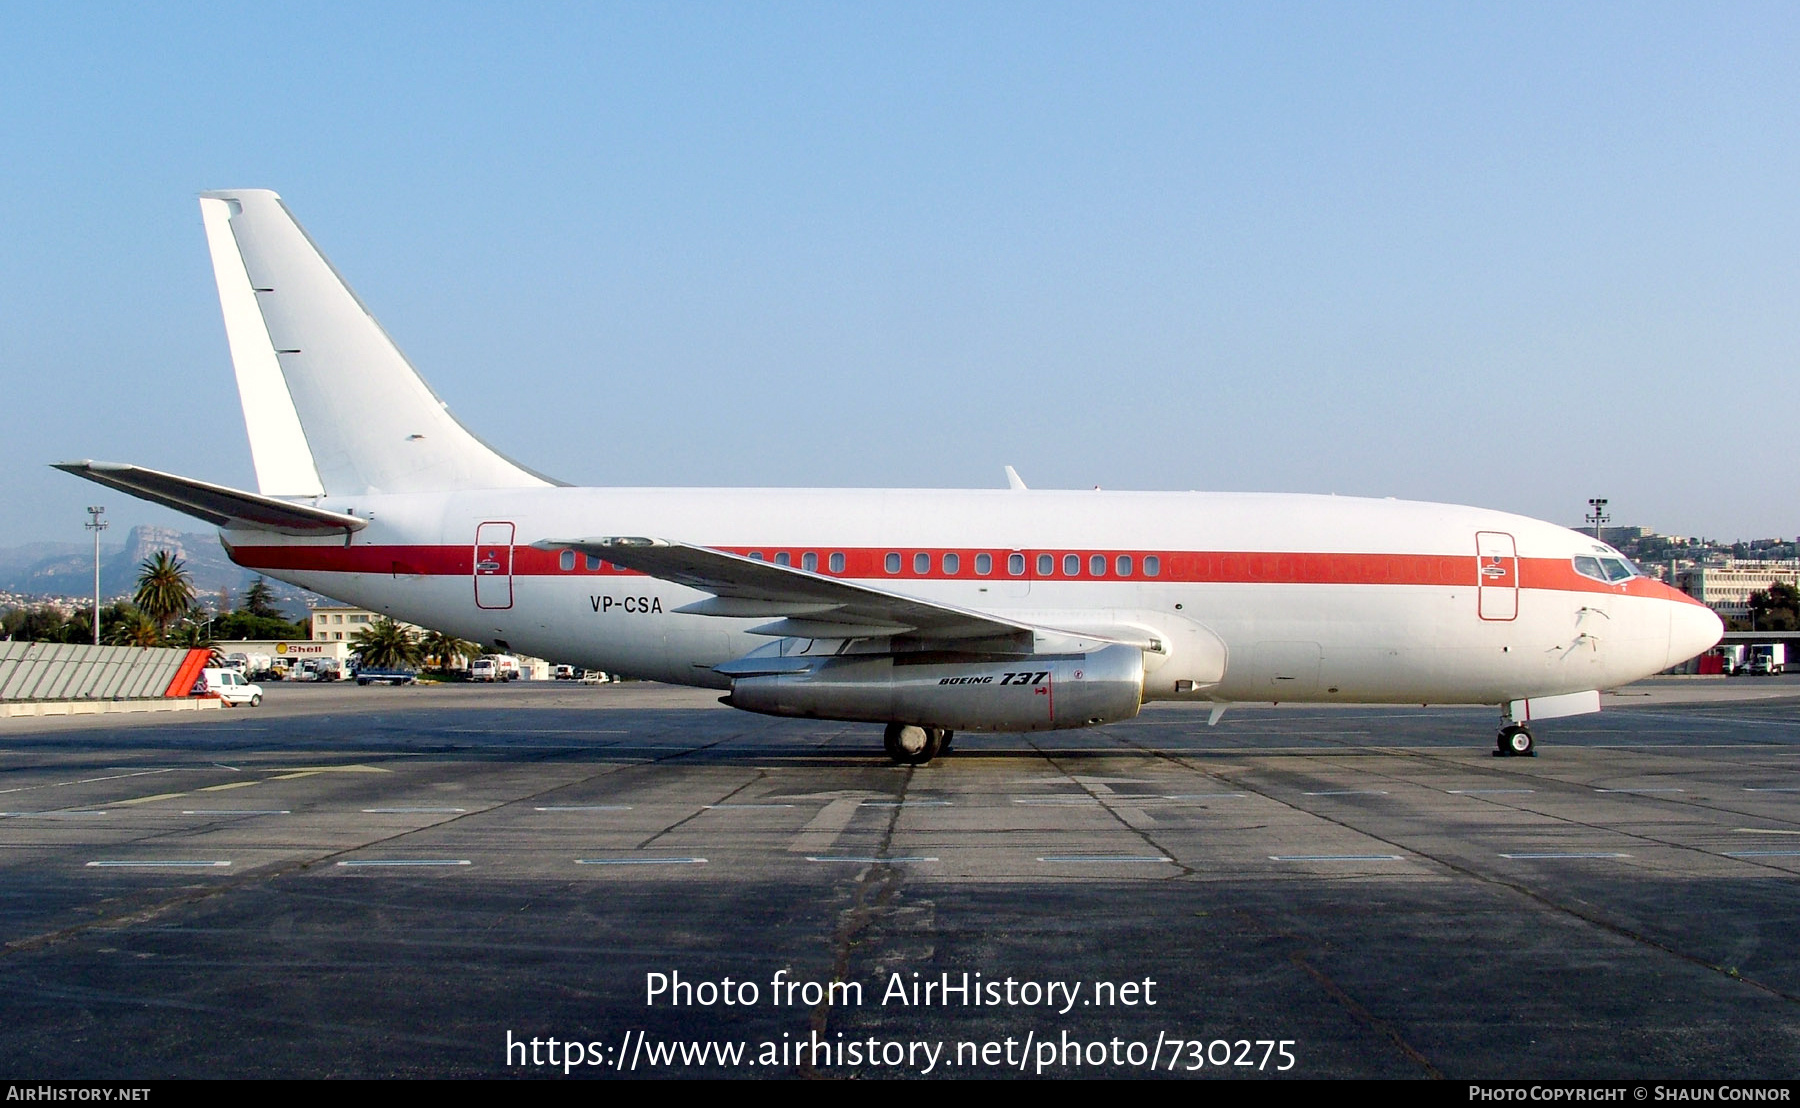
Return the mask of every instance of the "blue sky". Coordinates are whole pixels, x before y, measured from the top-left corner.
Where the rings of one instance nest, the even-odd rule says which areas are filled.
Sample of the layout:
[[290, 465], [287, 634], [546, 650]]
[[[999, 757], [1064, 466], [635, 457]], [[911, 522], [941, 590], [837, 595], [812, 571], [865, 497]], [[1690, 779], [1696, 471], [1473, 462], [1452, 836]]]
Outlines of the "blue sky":
[[9, 248], [0, 253], [0, 542], [82, 538], [83, 505], [103, 502], [120, 524], [181, 519], [47, 469], [49, 461], [97, 456], [248, 486], [253, 480], [194, 196], [206, 187], [274, 187], [454, 411], [483, 437], [543, 472], [591, 484], [998, 486], [1009, 462], [1035, 486], [1315, 491], [1467, 502], [1573, 523], [1591, 496], [1610, 496], [1617, 521], [1728, 539], [1800, 534], [1789, 445], [1800, 392], [1800, 7], [1744, 4], [908, 5], [732, 5], [0, 7], [0, 212]]

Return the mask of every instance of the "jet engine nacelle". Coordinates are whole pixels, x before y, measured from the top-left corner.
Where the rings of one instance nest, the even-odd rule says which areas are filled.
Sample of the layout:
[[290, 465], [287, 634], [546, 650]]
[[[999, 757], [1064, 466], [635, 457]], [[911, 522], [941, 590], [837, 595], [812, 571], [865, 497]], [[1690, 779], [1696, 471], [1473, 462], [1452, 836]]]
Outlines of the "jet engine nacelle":
[[942, 653], [857, 655], [822, 658], [795, 672], [738, 677], [724, 702], [734, 707], [770, 715], [882, 723], [896, 722], [964, 731], [1025, 731], [1076, 728], [1133, 718], [1139, 713], [1144, 687], [1143, 653], [1135, 646], [1110, 645], [1082, 654], [1025, 655], [1003, 660], [947, 660]]

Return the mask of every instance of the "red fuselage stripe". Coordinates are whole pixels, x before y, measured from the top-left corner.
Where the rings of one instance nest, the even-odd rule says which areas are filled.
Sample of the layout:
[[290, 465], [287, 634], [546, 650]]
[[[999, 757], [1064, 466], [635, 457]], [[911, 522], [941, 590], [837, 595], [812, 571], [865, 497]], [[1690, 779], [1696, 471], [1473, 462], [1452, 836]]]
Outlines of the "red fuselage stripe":
[[[1477, 586], [1478, 558], [1472, 555], [1084, 550], [944, 549], [720, 548], [736, 554], [759, 554], [773, 562], [782, 554], [797, 568], [808, 553], [816, 556], [817, 572], [826, 576], [873, 582], [921, 580], [1301, 584]], [[337, 546], [235, 546], [229, 550], [235, 562], [250, 569], [416, 576], [474, 576], [477, 558], [475, 546]], [[1579, 575], [1568, 558], [1518, 558], [1519, 588], [1678, 599], [1682, 595], [1644, 577], [1613, 585]], [[638, 571], [626, 570], [576, 554], [571, 569], [563, 569], [563, 552], [516, 546], [510, 549], [512, 577], [643, 577]], [[1010, 574], [1007, 559], [1014, 554], [1024, 555], [1025, 573]], [[991, 558], [990, 573], [976, 573], [978, 555]], [[1039, 574], [1039, 555], [1051, 557], [1053, 572]], [[888, 557], [899, 555], [900, 572], [887, 572]], [[956, 555], [958, 572], [947, 572], [945, 555]], [[830, 558], [841, 553], [844, 568], [833, 573]], [[1091, 573], [1096, 556], [1105, 560], [1103, 574]], [[1121, 557], [1130, 559], [1130, 575], [1118, 573]], [[1146, 559], [1157, 559], [1157, 575], [1146, 573]], [[1076, 574], [1064, 573], [1069, 556], [1076, 558]], [[505, 547], [494, 560], [504, 576]], [[926, 571], [916, 571], [916, 557], [926, 555]]]

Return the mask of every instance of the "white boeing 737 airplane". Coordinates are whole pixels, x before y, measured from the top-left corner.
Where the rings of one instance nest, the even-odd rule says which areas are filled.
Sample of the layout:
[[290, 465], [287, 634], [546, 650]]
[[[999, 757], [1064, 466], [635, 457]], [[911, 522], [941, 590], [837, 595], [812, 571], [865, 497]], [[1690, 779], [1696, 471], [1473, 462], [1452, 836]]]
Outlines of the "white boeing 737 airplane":
[[271, 191], [206, 192], [200, 201], [256, 473], [256, 493], [132, 466], [83, 460], [58, 468], [214, 523], [235, 563], [303, 587], [487, 645], [645, 678], [728, 690], [725, 704], [773, 715], [882, 723], [889, 757], [922, 764], [947, 748], [955, 731], [1021, 731], [1085, 727], [1131, 718], [1151, 699], [1210, 703], [1214, 722], [1231, 702], [1487, 704], [1501, 708], [1500, 754], [1533, 754], [1530, 721], [1599, 710], [1599, 691], [1658, 672], [1716, 644], [1723, 628], [1710, 609], [1644, 576], [1614, 549], [1578, 532], [1516, 515], [1450, 505], [1334, 496], [1029, 490], [1010, 473], [1008, 490], [569, 488], [493, 451], [450, 414]]

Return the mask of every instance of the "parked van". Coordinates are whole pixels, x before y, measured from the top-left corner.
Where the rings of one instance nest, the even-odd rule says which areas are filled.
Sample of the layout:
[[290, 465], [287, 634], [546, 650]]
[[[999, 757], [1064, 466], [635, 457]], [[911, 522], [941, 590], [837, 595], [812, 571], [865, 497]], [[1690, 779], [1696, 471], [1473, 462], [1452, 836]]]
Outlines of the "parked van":
[[251, 683], [235, 669], [219, 668], [205, 668], [194, 691], [196, 695], [218, 697], [226, 707], [245, 705], [255, 707], [260, 705], [263, 695], [262, 687]]

